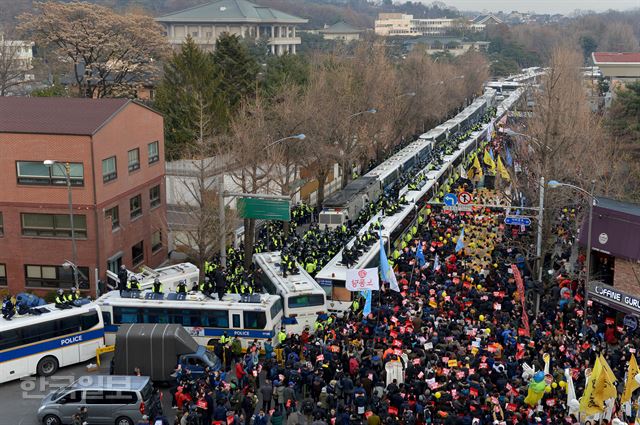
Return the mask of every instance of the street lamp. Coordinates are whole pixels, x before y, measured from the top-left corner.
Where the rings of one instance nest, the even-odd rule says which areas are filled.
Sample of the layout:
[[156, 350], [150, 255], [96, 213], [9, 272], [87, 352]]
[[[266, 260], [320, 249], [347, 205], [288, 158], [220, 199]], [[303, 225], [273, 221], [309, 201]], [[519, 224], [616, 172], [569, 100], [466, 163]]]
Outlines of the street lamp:
[[[220, 254], [220, 263], [222, 267], [226, 267], [226, 221], [224, 201], [224, 170], [222, 170], [220, 175], [218, 178], [218, 187], [219, 209], [219, 218], [221, 233], [220, 244], [219, 248]], [[270, 143], [261, 149], [260, 152], [266, 150], [275, 145], [287, 140], [295, 139], [301, 141], [306, 139], [306, 135], [302, 133], [300, 134], [294, 135], [282, 138]]]
[[54, 166], [58, 166], [64, 173], [66, 180], [68, 196], [68, 202], [69, 216], [71, 229], [72, 251], [72, 258], [74, 282], [76, 289], [78, 289], [78, 270], [75, 266], [77, 263], [77, 248], [75, 236], [75, 230], [73, 213], [72, 194], [71, 186], [70, 165], [69, 161], [63, 164], [53, 160], [48, 159], [43, 161], [43, 164], [51, 169]]
[[578, 186], [566, 183], [559, 182], [555, 180], [550, 180], [547, 184], [549, 188], [555, 189], [561, 187], [567, 187], [577, 191], [585, 195], [589, 198], [589, 210], [588, 221], [587, 240], [586, 271], [585, 285], [584, 308], [584, 323], [586, 323], [587, 317], [589, 293], [589, 282], [590, 278], [592, 234], [593, 210], [593, 206], [597, 201], [593, 193], [595, 189], [595, 180], [591, 181], [592, 186], [590, 192]]

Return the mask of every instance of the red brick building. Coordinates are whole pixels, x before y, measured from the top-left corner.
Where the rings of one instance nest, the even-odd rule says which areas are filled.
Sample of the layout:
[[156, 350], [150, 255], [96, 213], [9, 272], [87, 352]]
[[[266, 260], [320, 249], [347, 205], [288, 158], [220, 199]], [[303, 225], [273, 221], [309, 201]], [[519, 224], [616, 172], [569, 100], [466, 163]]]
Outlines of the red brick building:
[[[163, 117], [156, 112], [129, 99], [94, 99], [0, 97], [0, 289], [5, 288], [14, 293], [26, 289], [41, 294], [60, 287], [67, 288], [73, 286], [73, 271], [61, 266], [67, 260], [72, 260], [72, 245], [65, 166], [69, 163], [77, 254], [76, 265], [89, 282], [81, 278], [81, 289], [96, 295], [96, 276], [104, 280], [107, 269], [116, 271], [122, 263], [132, 269], [144, 264], [155, 268], [167, 259], [166, 238], [166, 211], [164, 182], [165, 166], [164, 160]], [[44, 160], [55, 160], [57, 164], [46, 166]]]

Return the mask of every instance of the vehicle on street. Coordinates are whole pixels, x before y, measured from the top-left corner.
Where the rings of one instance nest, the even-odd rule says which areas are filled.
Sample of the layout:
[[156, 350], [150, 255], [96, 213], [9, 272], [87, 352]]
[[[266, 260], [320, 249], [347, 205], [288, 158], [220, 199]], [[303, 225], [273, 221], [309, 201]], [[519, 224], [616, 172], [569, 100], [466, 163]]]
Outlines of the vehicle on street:
[[59, 368], [83, 362], [95, 357], [97, 348], [104, 346], [104, 326], [100, 309], [95, 303], [89, 303], [84, 305], [67, 309], [58, 309], [53, 303], [35, 308], [37, 314], [29, 314], [15, 317], [11, 320], [0, 319], [0, 383], [22, 378], [31, 375], [49, 376], [54, 374]]
[[172, 375], [177, 366], [189, 369], [194, 377], [204, 374], [206, 367], [217, 371], [220, 367], [220, 360], [204, 346], [198, 344], [182, 326], [173, 324], [131, 324], [121, 326], [116, 335], [116, 344], [113, 366], [113, 373], [125, 375], [133, 373], [136, 368], [140, 368], [140, 373], [151, 378], [155, 382], [168, 382], [175, 379]]
[[295, 264], [296, 274], [289, 273], [285, 278], [282, 273], [281, 256], [280, 251], [254, 254], [253, 261], [262, 271], [259, 275], [262, 285], [269, 294], [281, 296], [284, 309], [283, 323], [287, 333], [300, 334], [306, 328], [311, 329], [318, 316], [327, 312], [326, 295], [325, 291], [299, 264]]
[[47, 395], [43, 400], [37, 414], [39, 422], [45, 425], [59, 425], [72, 423], [72, 416], [78, 412], [81, 407], [87, 407], [88, 418], [87, 423], [94, 425], [135, 425], [139, 423], [152, 396], [153, 387], [151, 379], [146, 376], [100, 375], [87, 375], [79, 378], [69, 386], [57, 390]]
[[95, 301], [101, 307], [105, 321], [105, 340], [108, 345], [114, 345], [119, 325], [141, 323], [178, 324], [183, 326], [198, 343], [204, 345], [212, 345], [226, 332], [229, 337], [239, 337], [244, 347], [250, 345], [255, 338], [261, 341], [270, 340], [275, 343], [277, 332], [281, 329], [283, 311], [281, 297], [274, 295], [256, 294], [244, 300], [239, 294], [225, 294], [222, 301], [210, 298], [199, 292], [191, 292], [183, 295], [174, 293], [162, 294], [154, 294], [150, 291], [142, 291], [139, 298], [123, 298], [118, 291], [111, 291]]

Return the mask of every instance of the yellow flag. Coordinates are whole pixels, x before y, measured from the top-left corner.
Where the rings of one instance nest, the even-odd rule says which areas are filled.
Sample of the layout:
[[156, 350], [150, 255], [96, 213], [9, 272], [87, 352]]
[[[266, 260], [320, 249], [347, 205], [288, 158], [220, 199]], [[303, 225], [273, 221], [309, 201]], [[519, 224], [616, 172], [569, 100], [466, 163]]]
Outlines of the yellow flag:
[[482, 168], [481, 166], [477, 155], [475, 155], [472, 166], [471, 167], [468, 171], [468, 176], [470, 179], [474, 179], [474, 178], [478, 179], [482, 177], [483, 175]]
[[617, 397], [617, 392], [614, 383], [615, 378], [612, 373], [610, 368], [603, 357], [599, 356], [596, 360], [593, 369], [586, 386], [583, 395], [580, 400], [580, 411], [588, 415], [592, 415], [604, 412], [605, 408], [605, 400]]
[[497, 163], [497, 169], [502, 178], [506, 180], [510, 180], [510, 176], [502, 161], [500, 156], [498, 156]]
[[483, 162], [489, 167], [492, 172], [496, 167], [494, 160], [491, 157], [488, 150], [486, 150], [484, 151]]
[[632, 354], [629, 362], [626, 381], [623, 393], [621, 397], [621, 405], [631, 400], [632, 394], [636, 389], [640, 388], [640, 386], [635, 379], [635, 377], [640, 371], [638, 367], [637, 361], [634, 354]]

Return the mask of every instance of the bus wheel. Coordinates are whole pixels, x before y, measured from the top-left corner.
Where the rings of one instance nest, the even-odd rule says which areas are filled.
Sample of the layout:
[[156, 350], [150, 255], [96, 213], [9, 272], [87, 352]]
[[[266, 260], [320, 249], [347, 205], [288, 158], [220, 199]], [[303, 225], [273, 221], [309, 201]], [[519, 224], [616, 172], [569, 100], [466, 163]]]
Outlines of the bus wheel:
[[59, 367], [58, 361], [55, 357], [51, 356], [47, 356], [40, 360], [37, 366], [37, 374], [40, 376], [50, 376], [54, 374], [58, 369], [58, 365]]
[[61, 421], [60, 420], [57, 416], [53, 415], [46, 415], [43, 419], [43, 425], [61, 425]]

